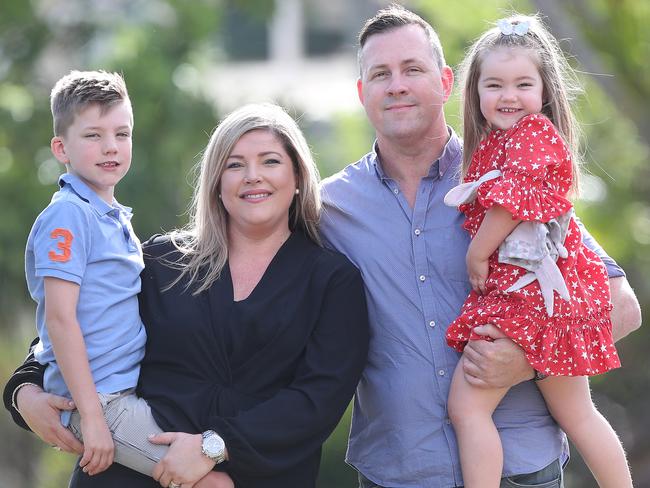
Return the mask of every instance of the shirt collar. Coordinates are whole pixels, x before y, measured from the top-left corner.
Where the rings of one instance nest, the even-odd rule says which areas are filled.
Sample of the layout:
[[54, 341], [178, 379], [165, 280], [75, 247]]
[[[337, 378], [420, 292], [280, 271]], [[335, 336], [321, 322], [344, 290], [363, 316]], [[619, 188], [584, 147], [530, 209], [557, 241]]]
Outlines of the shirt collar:
[[59, 185], [62, 189], [67, 186], [76, 194], [91, 205], [99, 214], [103, 215], [115, 210], [122, 211], [130, 218], [131, 216], [131, 208], [120, 205], [114, 198], [112, 206], [98, 196], [99, 195], [77, 176], [70, 173], [64, 173], [59, 178]]
[[[452, 127], [447, 126], [449, 138], [439, 159], [432, 163], [429, 170], [428, 177], [442, 177], [451, 166], [454, 171], [455, 166], [459, 158], [460, 152], [462, 152], [462, 145], [458, 137]], [[374, 166], [378, 177], [383, 180], [389, 178], [384, 171], [379, 156], [377, 141], [376, 139], [373, 144], [372, 150], [368, 156], [370, 163]]]

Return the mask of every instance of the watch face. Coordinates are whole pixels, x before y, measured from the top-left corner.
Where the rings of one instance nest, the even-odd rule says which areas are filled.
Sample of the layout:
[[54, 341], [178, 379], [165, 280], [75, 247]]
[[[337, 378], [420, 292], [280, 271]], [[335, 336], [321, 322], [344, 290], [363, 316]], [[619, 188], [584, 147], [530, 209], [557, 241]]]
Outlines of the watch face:
[[203, 444], [205, 452], [211, 457], [215, 457], [221, 455], [225, 447], [223, 439], [217, 435], [211, 435], [205, 439]]

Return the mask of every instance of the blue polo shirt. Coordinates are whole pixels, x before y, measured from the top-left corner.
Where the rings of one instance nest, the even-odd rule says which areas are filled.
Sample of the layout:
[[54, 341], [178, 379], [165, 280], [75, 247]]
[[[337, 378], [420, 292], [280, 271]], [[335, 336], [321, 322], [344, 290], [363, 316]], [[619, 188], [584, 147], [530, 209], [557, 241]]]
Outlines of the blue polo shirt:
[[[381, 486], [422, 488], [453, 487], [463, 485], [455, 435], [447, 413], [447, 399], [453, 372], [460, 356], [447, 345], [445, 335], [448, 325], [457, 317], [470, 289], [464, 258], [471, 238], [462, 227], [464, 215], [442, 203], [446, 192], [457, 184], [462, 152], [461, 142], [450, 128], [450, 138], [440, 158], [432, 163], [428, 175], [421, 180], [413, 209], [404, 197], [397, 182], [384, 173], [376, 150], [322, 182], [323, 213], [320, 230], [327, 245], [345, 254], [361, 271], [366, 288], [371, 334], [368, 361], [355, 396], [347, 461], [368, 478]], [[504, 476], [536, 472], [567, 452], [566, 438], [549, 413], [540, 392], [531, 380], [512, 387], [493, 414], [504, 448]], [[605, 259], [610, 277], [622, 275], [622, 270], [611, 260]], [[591, 249], [602, 252], [592, 241]]]
[[37, 304], [36, 323], [40, 340], [35, 350], [35, 357], [42, 364], [49, 365], [45, 371], [44, 386], [47, 391], [67, 397], [71, 396], [56, 361], [45, 323], [44, 277], [54, 277], [80, 285], [78, 304], [76, 312], [86, 346], [90, 366], [97, 391], [104, 393], [112, 393], [136, 386], [139, 373], [139, 364], [143, 357], [146, 334], [140, 318], [137, 297], [141, 286], [140, 273], [144, 267], [140, 243], [130, 224], [131, 209], [122, 206], [114, 200], [112, 206], [105, 202], [79, 178], [71, 174], [64, 174], [59, 179], [60, 190], [54, 194], [50, 204], [37, 218], [29, 234], [26, 251], [26, 276], [29, 292]]

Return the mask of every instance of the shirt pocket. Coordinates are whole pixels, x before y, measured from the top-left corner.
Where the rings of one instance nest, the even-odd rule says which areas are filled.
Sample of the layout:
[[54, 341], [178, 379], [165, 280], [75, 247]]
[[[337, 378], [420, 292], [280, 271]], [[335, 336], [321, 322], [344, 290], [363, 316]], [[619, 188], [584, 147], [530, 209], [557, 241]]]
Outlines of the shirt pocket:
[[432, 238], [427, 241], [427, 253], [430, 269], [442, 280], [449, 280], [463, 283], [464, 285], [468, 285], [468, 277], [465, 258], [470, 239], [468, 232], [464, 230], [459, 223], [455, 224], [432, 228]]

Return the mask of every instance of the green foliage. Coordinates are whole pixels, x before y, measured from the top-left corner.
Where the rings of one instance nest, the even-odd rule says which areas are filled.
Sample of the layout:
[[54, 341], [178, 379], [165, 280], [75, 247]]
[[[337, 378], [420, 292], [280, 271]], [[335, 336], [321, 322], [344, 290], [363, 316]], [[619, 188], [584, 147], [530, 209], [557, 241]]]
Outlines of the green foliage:
[[[28, 300], [23, 274], [24, 245], [32, 222], [56, 190], [55, 179], [61, 169], [48, 151], [52, 134], [48, 95], [55, 80], [72, 69], [105, 69], [123, 72], [135, 110], [134, 155], [131, 172], [118, 187], [117, 199], [135, 209], [134, 227], [142, 238], [183, 224], [192, 186], [188, 171], [196, 162], [220, 114], [211, 97], [209, 88], [214, 62], [222, 56], [219, 36], [224, 15], [234, 10], [261, 23], [271, 15], [274, 3], [267, 0], [156, 0], [136, 1], [62, 0], [40, 1], [6, 0], [0, 4], [0, 206], [3, 215], [0, 230], [0, 335], [0, 379], [4, 379], [20, 360], [33, 330], [33, 309]], [[449, 65], [458, 65], [469, 43], [493, 22], [513, 9], [525, 12], [560, 13], [575, 29], [567, 37], [584, 38], [588, 51], [574, 53], [578, 68], [592, 55], [600, 64], [598, 75], [581, 74], [586, 93], [575, 107], [585, 132], [586, 190], [576, 208], [592, 233], [624, 267], [645, 311], [650, 303], [650, 217], [648, 149], [650, 142], [650, 118], [647, 108], [650, 97], [650, 41], [647, 26], [650, 19], [650, 3], [627, 0], [562, 1], [472, 0], [451, 3], [441, 0], [414, 0], [407, 2], [433, 24], [439, 32]], [[647, 351], [650, 333], [646, 327], [619, 345], [625, 368], [592, 380], [595, 401], [620, 434], [628, 452], [638, 486], [650, 486], [647, 458], [650, 448], [647, 387], [650, 373]], [[0, 458], [0, 478], [14, 486], [43, 488], [65, 485], [73, 458], [53, 451], [2, 419], [0, 435], [10, 447]], [[324, 177], [364, 155], [374, 136], [361, 110], [338, 115], [328, 122], [301, 120]], [[349, 423], [349, 411], [325, 446], [319, 484], [321, 488], [355, 486], [355, 473], [342, 463]], [[570, 465], [569, 486], [580, 488], [594, 485], [576, 455]], [[457, 91], [445, 108], [447, 120], [459, 132], [460, 126]], [[566, 41], [567, 49], [578, 44]]]
[[[22, 258], [26, 238], [32, 222], [56, 189], [57, 166], [49, 154], [49, 141], [52, 137], [48, 98], [50, 89], [56, 79], [71, 69], [103, 69], [121, 71], [125, 77], [135, 110], [134, 156], [132, 170], [117, 190], [118, 199], [136, 209], [134, 225], [138, 234], [144, 238], [163, 229], [170, 229], [184, 222], [180, 216], [187, 202], [190, 191], [186, 176], [216, 122], [213, 107], [197, 83], [192, 84], [187, 66], [201, 67], [219, 22], [219, 2], [205, 0], [190, 4], [178, 1], [166, 3], [166, 8], [137, 8], [124, 1], [119, 8], [128, 21], [113, 24], [115, 12], [91, 12], [88, 17], [68, 19], [57, 15], [57, 11], [45, 12], [36, 9], [37, 2], [8, 2], [9, 15], [0, 16], [0, 50], [7, 73], [0, 81], [0, 189], [4, 212], [3, 225], [0, 229], [2, 297], [0, 303], [6, 314], [14, 311], [25, 299]], [[53, 66], [46, 66], [50, 55], [58, 62]], [[151, 198], [152, 189], [160, 198]]]

